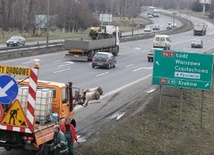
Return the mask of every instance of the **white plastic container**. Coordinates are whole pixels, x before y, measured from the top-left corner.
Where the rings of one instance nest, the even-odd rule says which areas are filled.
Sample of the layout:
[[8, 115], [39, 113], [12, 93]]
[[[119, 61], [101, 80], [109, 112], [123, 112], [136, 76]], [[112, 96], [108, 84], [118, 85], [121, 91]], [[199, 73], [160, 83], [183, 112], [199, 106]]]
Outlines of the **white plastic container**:
[[[44, 124], [46, 122], [50, 121], [50, 116], [52, 112], [52, 105], [53, 93], [51, 89], [37, 89], [36, 95], [35, 112], [35, 120], [37, 123], [41, 123]], [[20, 102], [24, 112], [26, 114], [27, 101], [28, 95], [28, 87], [19, 87], [19, 90], [17, 98]]]

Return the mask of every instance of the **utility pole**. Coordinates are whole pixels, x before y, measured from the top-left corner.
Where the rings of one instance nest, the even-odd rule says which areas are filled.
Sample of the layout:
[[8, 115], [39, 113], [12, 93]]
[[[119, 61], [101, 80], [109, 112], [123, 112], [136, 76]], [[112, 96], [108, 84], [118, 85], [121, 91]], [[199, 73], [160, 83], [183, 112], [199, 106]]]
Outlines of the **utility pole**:
[[[15, 6], [14, 2], [15, 4], [14, 0], [12, 2], [12, 22], [13, 22], [12, 26], [13, 24], [12, 28], [12, 32], [14, 32], [14, 24], [15, 26], [14, 21], [14, 4]], [[23, 5], [23, 7], [24, 7], [24, 6]]]
[[134, 0], [132, 0], [132, 37], [134, 33]]
[[49, 16], [50, 6], [50, 0], [47, 0], [47, 38], [46, 45], [48, 48], [49, 44], [49, 18], [50, 14]]

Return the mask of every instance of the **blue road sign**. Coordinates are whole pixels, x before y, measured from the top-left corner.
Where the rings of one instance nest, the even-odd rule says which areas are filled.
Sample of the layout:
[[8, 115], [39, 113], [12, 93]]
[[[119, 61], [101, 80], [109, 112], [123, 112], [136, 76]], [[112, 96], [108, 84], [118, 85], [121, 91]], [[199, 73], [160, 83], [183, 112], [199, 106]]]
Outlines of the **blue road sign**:
[[8, 75], [1, 75], [0, 78], [0, 104], [7, 104], [11, 102], [15, 99], [16, 99], [16, 98], [18, 94], [18, 85], [15, 79]]

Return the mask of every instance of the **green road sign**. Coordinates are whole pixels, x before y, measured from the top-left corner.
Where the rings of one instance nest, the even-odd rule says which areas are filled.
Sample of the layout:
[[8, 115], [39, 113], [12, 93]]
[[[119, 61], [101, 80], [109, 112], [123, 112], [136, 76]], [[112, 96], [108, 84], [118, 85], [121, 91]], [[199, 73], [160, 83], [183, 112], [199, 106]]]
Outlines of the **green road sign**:
[[153, 76], [152, 83], [154, 84], [161, 85], [178, 87], [185, 88], [190, 88], [206, 90], [210, 90], [212, 87], [212, 82], [213, 60], [213, 55], [209, 54], [204, 54], [185, 52], [172, 51], [160, 50], [155, 50], [154, 60], [153, 65]]

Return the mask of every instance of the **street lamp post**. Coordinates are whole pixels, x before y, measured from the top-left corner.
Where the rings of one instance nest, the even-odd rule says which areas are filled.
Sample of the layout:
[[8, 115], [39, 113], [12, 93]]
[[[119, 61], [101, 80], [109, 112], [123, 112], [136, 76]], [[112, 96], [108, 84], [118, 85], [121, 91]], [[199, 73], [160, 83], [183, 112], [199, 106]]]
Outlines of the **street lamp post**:
[[50, 14], [49, 16], [50, 6], [50, 0], [47, 0], [47, 36], [46, 45], [48, 48], [49, 44], [49, 18]]

